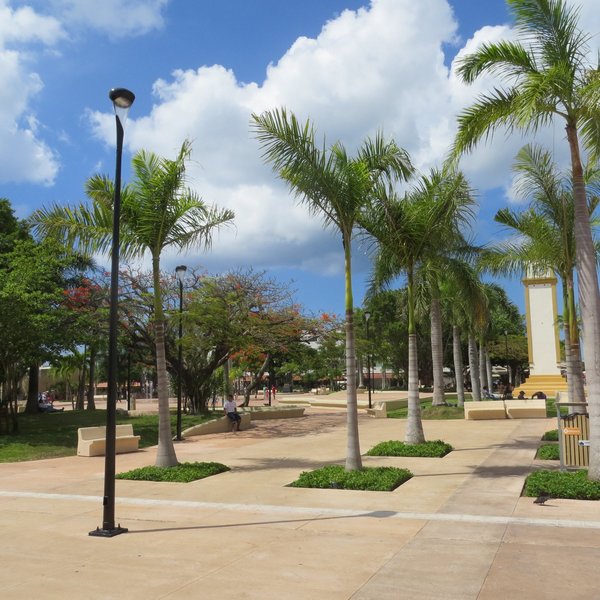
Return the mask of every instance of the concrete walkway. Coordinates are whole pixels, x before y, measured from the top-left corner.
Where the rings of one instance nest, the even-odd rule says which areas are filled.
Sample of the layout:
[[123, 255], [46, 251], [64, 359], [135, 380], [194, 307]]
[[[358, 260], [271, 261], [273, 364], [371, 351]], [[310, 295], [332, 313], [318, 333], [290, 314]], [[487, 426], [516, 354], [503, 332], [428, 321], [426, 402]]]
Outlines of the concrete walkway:
[[[189, 484], [117, 481], [117, 522], [130, 531], [109, 540], [87, 535], [102, 522], [104, 458], [73, 457], [16, 464], [0, 464], [0, 595], [6, 599], [57, 598], [114, 599], [305, 599], [316, 600], [481, 599], [600, 599], [600, 503], [551, 499], [544, 507], [520, 496], [524, 478], [534, 465], [534, 453], [543, 432], [556, 426], [553, 419], [490, 421], [424, 421], [426, 437], [450, 442], [456, 450], [442, 459], [364, 457], [364, 464], [408, 467], [416, 476], [392, 493], [286, 488], [302, 471], [345, 459], [345, 413], [312, 409], [301, 419], [256, 422], [248, 432], [204, 436], [176, 444], [179, 461], [220, 461], [233, 468], [230, 472]], [[399, 420], [360, 417], [361, 445], [363, 452], [381, 440], [403, 439], [405, 423]], [[117, 472], [154, 463], [154, 448], [117, 457]]]

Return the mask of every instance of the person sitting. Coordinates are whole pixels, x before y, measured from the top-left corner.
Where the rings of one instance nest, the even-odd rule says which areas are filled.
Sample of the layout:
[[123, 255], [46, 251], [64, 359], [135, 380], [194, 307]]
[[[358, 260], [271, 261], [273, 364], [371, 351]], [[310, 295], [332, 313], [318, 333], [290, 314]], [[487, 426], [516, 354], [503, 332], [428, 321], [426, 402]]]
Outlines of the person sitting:
[[544, 401], [547, 397], [546, 395], [543, 391], [539, 391], [531, 395], [532, 400], [533, 399], [535, 398], [540, 399], [544, 399]]
[[229, 394], [227, 400], [224, 405], [224, 411], [232, 423], [233, 432], [240, 431], [241, 417], [237, 411], [237, 405], [232, 394]]
[[526, 398], [524, 390], [521, 390], [518, 395], [517, 399], [521, 400]]
[[483, 398], [486, 399], [494, 400], [499, 399], [499, 396], [490, 392], [487, 387], [488, 386], [484, 386], [483, 389]]
[[46, 394], [41, 394], [38, 399], [38, 411], [47, 413], [64, 411], [64, 406], [59, 409], [54, 407], [52, 402], [48, 401]]

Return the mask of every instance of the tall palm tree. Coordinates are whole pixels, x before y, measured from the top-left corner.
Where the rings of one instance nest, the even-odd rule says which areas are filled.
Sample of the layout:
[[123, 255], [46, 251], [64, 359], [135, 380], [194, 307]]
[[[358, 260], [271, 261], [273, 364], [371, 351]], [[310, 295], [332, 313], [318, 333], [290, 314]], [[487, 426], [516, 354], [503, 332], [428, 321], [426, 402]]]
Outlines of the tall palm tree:
[[[573, 193], [570, 178], [559, 171], [549, 152], [537, 146], [527, 145], [518, 153], [514, 168], [518, 175], [516, 188], [519, 195], [530, 202], [529, 210], [517, 211], [502, 208], [496, 215], [495, 220], [517, 234], [515, 238], [488, 248], [482, 255], [482, 264], [494, 273], [523, 274], [532, 269], [540, 273], [552, 271], [562, 280], [563, 304], [563, 321], [569, 395], [572, 402], [581, 402], [585, 400], [577, 315], [574, 289], [575, 253]], [[588, 208], [591, 219], [600, 200], [598, 196], [599, 173], [597, 169], [585, 168], [585, 176]]]
[[507, 0], [515, 21], [518, 40], [484, 45], [460, 61], [458, 73], [469, 84], [485, 73], [497, 74], [506, 84], [505, 90], [499, 87], [481, 97], [458, 117], [458, 131], [453, 151], [454, 158], [472, 149], [482, 137], [486, 137], [501, 125], [530, 132], [550, 123], [556, 116], [564, 121], [570, 153], [575, 211], [575, 232], [579, 295], [583, 327], [590, 416], [590, 459], [589, 478], [600, 481], [600, 294], [593, 241], [586, 198], [583, 163], [581, 156], [582, 145], [597, 155], [600, 143], [600, 59], [595, 65], [588, 62], [590, 36], [582, 32], [578, 23], [578, 10], [567, 6], [566, 0]]
[[365, 140], [355, 157], [350, 157], [341, 143], [337, 142], [328, 149], [323, 142], [323, 147], [317, 147], [313, 125], [308, 121], [302, 125], [292, 113], [288, 114], [284, 108], [251, 116], [254, 130], [264, 152], [265, 160], [303, 203], [307, 204], [312, 214], [318, 215], [323, 219], [325, 227], [333, 228], [341, 233], [345, 263], [345, 310], [347, 398], [347, 422], [348, 430], [347, 443], [346, 470], [356, 470], [362, 467], [359, 442], [356, 385], [356, 364], [353, 321], [352, 258], [351, 243], [359, 215], [380, 180], [392, 181], [406, 178], [412, 173], [412, 167], [407, 153], [393, 142], [386, 142], [381, 135]]
[[[487, 321], [487, 300], [482, 283], [477, 272], [470, 263], [462, 262], [456, 264], [455, 268], [450, 272], [450, 276], [445, 278], [442, 283], [443, 311], [452, 326], [453, 342], [453, 359], [454, 363], [458, 406], [464, 406], [465, 396], [463, 372], [464, 368], [462, 353], [462, 333], [467, 333], [473, 329], [478, 330]], [[476, 396], [480, 399], [479, 389]]]
[[[208, 207], [195, 192], [185, 185], [185, 166], [191, 152], [191, 143], [185, 140], [176, 158], [170, 160], [142, 150], [135, 154], [132, 163], [135, 179], [123, 189], [121, 196], [121, 216], [120, 251], [124, 259], [142, 258], [148, 251], [152, 261], [153, 285], [153, 313], [156, 350], [159, 416], [159, 436], [156, 466], [173, 466], [178, 463], [173, 445], [168, 400], [168, 382], [165, 351], [164, 316], [160, 276], [160, 257], [166, 247], [176, 247], [179, 251], [196, 246], [210, 247], [214, 230], [234, 218], [232, 211]], [[86, 192], [92, 202], [91, 206], [64, 207], [55, 205], [49, 209], [41, 209], [31, 217], [37, 234], [64, 237], [69, 244], [76, 244], [85, 252], [110, 252], [112, 241], [112, 212], [114, 193], [113, 182], [106, 176], [95, 175], [86, 182]]]
[[393, 189], [381, 186], [377, 195], [361, 219], [362, 226], [376, 240], [377, 246], [373, 270], [373, 290], [387, 285], [400, 275], [405, 275], [407, 283], [408, 326], [408, 417], [405, 441], [411, 445], [424, 442], [418, 386], [417, 339], [415, 315], [416, 284], [419, 268], [426, 265], [430, 269], [437, 269], [439, 275], [443, 268], [441, 258], [452, 246], [458, 249], [465, 244], [460, 229], [470, 218], [473, 202], [468, 185], [461, 174], [433, 171], [430, 175], [421, 177], [419, 181], [403, 198], [399, 198]]

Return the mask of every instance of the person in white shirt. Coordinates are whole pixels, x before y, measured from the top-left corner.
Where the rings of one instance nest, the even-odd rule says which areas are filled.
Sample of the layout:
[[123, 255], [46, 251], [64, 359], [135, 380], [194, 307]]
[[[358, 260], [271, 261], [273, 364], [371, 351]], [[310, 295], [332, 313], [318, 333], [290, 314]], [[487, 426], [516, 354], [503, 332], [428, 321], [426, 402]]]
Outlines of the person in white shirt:
[[240, 426], [241, 422], [241, 417], [237, 411], [237, 406], [232, 394], [229, 394], [227, 400], [224, 405], [224, 411], [229, 419], [232, 421], [233, 427], [233, 432], [239, 431]]

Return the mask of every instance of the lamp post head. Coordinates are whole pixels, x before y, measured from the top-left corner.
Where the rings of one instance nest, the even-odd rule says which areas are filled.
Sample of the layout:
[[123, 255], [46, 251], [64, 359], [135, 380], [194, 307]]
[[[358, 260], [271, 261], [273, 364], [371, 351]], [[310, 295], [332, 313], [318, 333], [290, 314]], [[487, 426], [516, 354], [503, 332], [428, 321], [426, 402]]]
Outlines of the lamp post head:
[[183, 284], [185, 276], [185, 274], [187, 270], [187, 266], [183, 265], [180, 265], [175, 268], [176, 276], [180, 284]]
[[130, 90], [123, 88], [112, 88], [109, 93], [109, 97], [113, 104], [115, 113], [119, 119], [123, 122], [127, 116], [128, 111], [135, 99], [135, 95]]
[[366, 321], [367, 322], [368, 322], [371, 316], [371, 312], [369, 311], [365, 311], [364, 313], [364, 317]]

